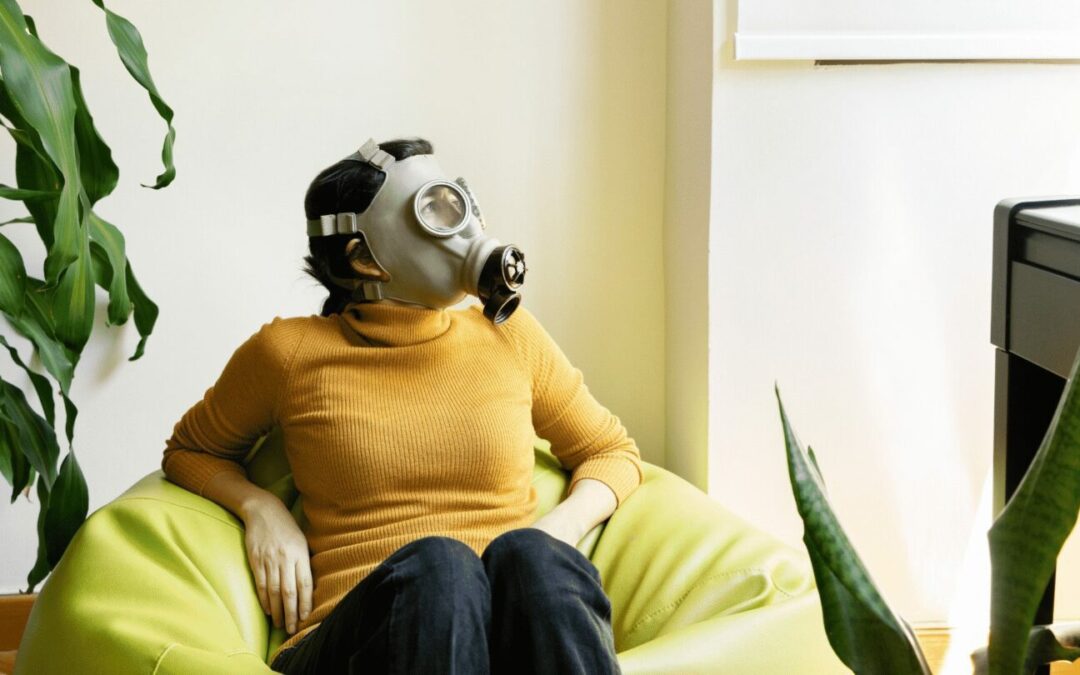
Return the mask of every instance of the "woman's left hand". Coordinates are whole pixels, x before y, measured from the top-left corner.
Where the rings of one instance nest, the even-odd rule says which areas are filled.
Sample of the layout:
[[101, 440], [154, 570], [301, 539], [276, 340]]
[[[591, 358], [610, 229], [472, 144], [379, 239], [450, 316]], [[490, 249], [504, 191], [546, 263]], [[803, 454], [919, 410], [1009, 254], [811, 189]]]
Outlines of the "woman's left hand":
[[554, 511], [547, 513], [529, 526], [546, 532], [553, 537], [576, 547], [583, 535], [580, 531], [580, 527], [564, 518]]

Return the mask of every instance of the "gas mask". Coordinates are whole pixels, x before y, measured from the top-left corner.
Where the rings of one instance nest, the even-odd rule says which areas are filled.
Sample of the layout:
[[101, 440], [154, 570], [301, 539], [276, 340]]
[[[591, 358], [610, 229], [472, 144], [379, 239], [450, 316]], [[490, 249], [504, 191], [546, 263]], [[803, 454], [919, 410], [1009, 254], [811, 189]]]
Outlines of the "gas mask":
[[414, 155], [398, 161], [370, 139], [347, 159], [368, 163], [386, 174], [386, 179], [366, 210], [360, 213], [351, 212], [323, 215], [308, 222], [308, 237], [348, 234], [363, 238], [376, 264], [385, 272], [388, 280], [347, 279], [331, 276], [333, 282], [353, 292], [353, 298], [377, 301], [386, 298], [440, 309], [452, 306], [471, 294], [482, 300], [484, 316], [497, 325], [506, 320], [518, 306], [526, 269], [523, 253], [514, 245], [505, 245], [483, 233], [486, 228], [473, 194], [463, 179], [448, 180], [432, 154]]

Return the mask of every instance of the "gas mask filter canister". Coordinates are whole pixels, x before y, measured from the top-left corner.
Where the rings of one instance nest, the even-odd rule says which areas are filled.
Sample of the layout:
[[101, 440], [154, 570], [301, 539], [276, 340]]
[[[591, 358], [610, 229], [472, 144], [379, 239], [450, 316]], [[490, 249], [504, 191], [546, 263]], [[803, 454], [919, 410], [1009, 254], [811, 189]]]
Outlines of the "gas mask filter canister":
[[431, 154], [414, 155], [398, 161], [370, 139], [347, 159], [366, 163], [385, 173], [386, 179], [366, 210], [325, 215], [307, 221], [308, 237], [355, 233], [365, 241], [375, 263], [385, 272], [387, 280], [345, 279], [331, 275], [333, 282], [353, 292], [353, 298], [376, 301], [386, 298], [440, 309], [452, 306], [471, 294], [482, 300], [484, 316], [497, 325], [506, 320], [518, 306], [526, 269], [523, 253], [514, 245], [505, 245], [483, 233], [486, 228], [476, 200], [464, 179], [448, 180]]

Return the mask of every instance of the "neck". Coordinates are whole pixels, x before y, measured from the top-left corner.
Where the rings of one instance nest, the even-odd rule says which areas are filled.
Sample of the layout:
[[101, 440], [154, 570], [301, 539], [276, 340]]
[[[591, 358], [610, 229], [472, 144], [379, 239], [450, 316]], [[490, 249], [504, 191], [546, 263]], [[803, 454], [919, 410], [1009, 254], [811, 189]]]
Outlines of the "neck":
[[350, 302], [339, 315], [339, 320], [350, 335], [356, 338], [359, 343], [375, 347], [402, 347], [419, 344], [438, 338], [450, 329], [452, 319], [447, 309], [435, 309], [413, 303], [391, 302], [385, 299], [377, 302]]

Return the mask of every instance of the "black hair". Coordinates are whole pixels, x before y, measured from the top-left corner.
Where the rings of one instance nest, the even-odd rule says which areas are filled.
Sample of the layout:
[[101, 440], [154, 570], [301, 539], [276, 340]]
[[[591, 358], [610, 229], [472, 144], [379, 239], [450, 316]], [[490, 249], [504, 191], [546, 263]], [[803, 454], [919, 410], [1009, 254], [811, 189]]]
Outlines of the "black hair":
[[[304, 208], [307, 219], [316, 219], [323, 215], [365, 211], [385, 180], [385, 173], [366, 163], [353, 160], [342, 160], [321, 171], [311, 183], [305, 195]], [[351, 291], [334, 284], [329, 274], [347, 279], [356, 277], [345, 256], [345, 244], [357, 235], [351, 234], [336, 234], [332, 235], [309, 237], [309, 255], [304, 256], [303, 272], [311, 276], [328, 290], [329, 294], [322, 307], [321, 316], [327, 316], [341, 312], [352, 299]], [[428, 141], [421, 138], [390, 140], [378, 146], [397, 160], [420, 154], [433, 154], [433, 145]]]

